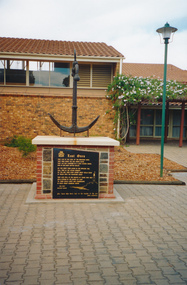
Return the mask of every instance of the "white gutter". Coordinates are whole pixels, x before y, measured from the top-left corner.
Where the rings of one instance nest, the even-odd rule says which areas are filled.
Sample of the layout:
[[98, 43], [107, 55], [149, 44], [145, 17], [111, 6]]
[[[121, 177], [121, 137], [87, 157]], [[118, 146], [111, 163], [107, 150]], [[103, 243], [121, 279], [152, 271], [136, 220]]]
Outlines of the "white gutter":
[[[1, 51], [0, 55], [0, 59], [7, 59], [26, 60], [35, 60], [53, 61], [68, 61], [73, 62], [74, 60], [74, 56], [67, 55], [63, 55], [37, 54], [28, 54], [10, 53], [2, 53]], [[119, 57], [114, 57], [86, 56], [77, 56], [77, 60], [80, 62], [110, 62], [114, 63], [120, 61], [120, 62], [124, 59]]]

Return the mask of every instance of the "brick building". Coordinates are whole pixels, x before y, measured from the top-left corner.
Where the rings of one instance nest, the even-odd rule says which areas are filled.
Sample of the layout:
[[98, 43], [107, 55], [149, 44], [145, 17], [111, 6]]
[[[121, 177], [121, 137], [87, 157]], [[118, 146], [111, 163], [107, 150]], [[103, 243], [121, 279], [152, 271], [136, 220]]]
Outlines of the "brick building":
[[76, 50], [80, 80], [78, 84], [77, 100], [78, 112], [77, 122], [80, 127], [87, 125], [98, 115], [100, 115], [98, 122], [90, 131], [90, 135], [98, 135], [114, 137], [112, 114], [106, 114], [106, 111], [111, 108], [111, 102], [105, 99], [107, 86], [112, 80], [117, 71], [122, 73], [122, 64], [124, 56], [112, 47], [102, 43], [80, 42], [74, 42], [43, 40], [10, 38], [0, 38], [0, 89], [1, 111], [1, 121], [0, 128], [1, 140], [17, 135], [23, 135], [32, 138], [38, 135], [59, 135], [59, 129], [53, 124], [48, 115], [49, 111], [62, 125], [71, 126], [72, 95], [73, 81], [71, 74], [72, 65], [74, 58], [74, 49]]
[[[72, 94], [73, 80], [71, 74], [72, 65], [74, 58], [74, 49], [76, 49], [80, 80], [78, 83], [78, 115], [77, 122], [80, 127], [87, 125], [94, 120], [96, 116], [100, 115], [100, 118], [90, 131], [90, 135], [98, 136], [108, 136], [114, 138], [114, 130], [113, 119], [114, 113], [106, 113], [112, 106], [111, 102], [105, 98], [107, 85], [112, 81], [114, 75], [118, 72], [126, 75], [147, 77], [152, 76], [156, 78], [163, 78], [163, 64], [151, 64], [123, 63], [124, 56], [112, 47], [104, 43], [84, 42], [72, 42], [28, 39], [8, 38], [0, 38], [0, 92], [1, 122], [0, 127], [1, 141], [14, 135], [23, 135], [32, 138], [38, 135], [59, 135], [59, 129], [53, 124], [48, 115], [49, 111], [62, 125], [71, 126], [72, 98]], [[138, 110], [138, 106], [134, 106], [139, 114], [139, 138], [137, 138], [137, 125], [132, 125], [130, 131], [130, 137], [138, 139], [143, 138], [160, 138], [161, 124], [161, 113], [162, 104], [150, 106], [142, 103]], [[187, 139], [187, 102], [168, 102], [167, 107], [168, 120], [167, 135], [168, 139], [178, 139], [181, 126], [181, 113], [184, 113], [183, 134], [183, 139]], [[168, 64], [167, 79], [187, 83], [187, 71]], [[67, 133], [62, 133], [62, 135], [67, 135]]]

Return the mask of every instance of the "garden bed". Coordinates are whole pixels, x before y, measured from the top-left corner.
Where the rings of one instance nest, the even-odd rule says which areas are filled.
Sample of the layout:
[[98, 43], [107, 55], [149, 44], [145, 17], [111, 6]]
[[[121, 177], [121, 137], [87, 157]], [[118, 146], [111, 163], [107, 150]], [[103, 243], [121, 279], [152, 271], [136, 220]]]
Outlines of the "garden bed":
[[[114, 176], [114, 180], [123, 181], [176, 181], [176, 179], [171, 175], [171, 171], [177, 170], [178, 171], [182, 171], [186, 168], [168, 159], [164, 159], [164, 164], [163, 177], [160, 177], [160, 155], [156, 154], [137, 154], [131, 153], [126, 150], [122, 147], [115, 147], [115, 157]], [[36, 180], [36, 152], [31, 153], [26, 157], [22, 157], [22, 153], [16, 148], [10, 147], [0, 145], [0, 155], [1, 159], [0, 170], [0, 180], [16, 181], [17, 180], [23, 181], [28, 180]]]

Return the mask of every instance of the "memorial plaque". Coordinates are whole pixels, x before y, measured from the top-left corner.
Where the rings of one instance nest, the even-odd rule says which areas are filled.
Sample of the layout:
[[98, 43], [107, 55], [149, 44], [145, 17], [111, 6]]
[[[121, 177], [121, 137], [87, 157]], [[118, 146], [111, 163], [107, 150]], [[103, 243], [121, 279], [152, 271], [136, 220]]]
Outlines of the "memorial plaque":
[[97, 152], [81, 151], [77, 150], [65, 149], [60, 149], [54, 148], [53, 153], [54, 168], [53, 175], [53, 198], [57, 199], [70, 198], [98, 198], [98, 177], [99, 157], [99, 153]]

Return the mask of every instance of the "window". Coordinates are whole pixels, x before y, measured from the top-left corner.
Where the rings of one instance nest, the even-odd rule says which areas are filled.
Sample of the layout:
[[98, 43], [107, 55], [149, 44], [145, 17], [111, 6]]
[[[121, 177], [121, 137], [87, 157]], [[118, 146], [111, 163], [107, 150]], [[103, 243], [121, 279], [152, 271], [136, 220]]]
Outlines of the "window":
[[87, 87], [106, 88], [111, 82], [111, 74], [112, 70], [111, 65], [98, 65], [92, 64], [94, 65], [84, 64], [79, 64], [79, 72], [80, 80], [78, 83], [78, 87]]
[[[172, 137], [177, 138], [179, 138], [180, 134], [180, 130], [181, 116], [181, 110], [173, 110], [173, 122], [172, 133]], [[187, 111], [185, 111], [184, 126], [183, 133], [183, 137], [186, 137], [187, 123]]]
[[78, 87], [90, 87], [90, 65], [88, 64], [80, 64], [79, 67], [79, 71], [80, 81], [78, 81]]
[[[40, 87], [70, 87], [70, 63], [64, 62], [55, 62], [29, 61], [7, 60], [2, 60], [0, 63], [0, 85], [26, 85]], [[113, 69], [111, 64], [90, 64], [84, 63], [79, 65], [79, 71], [80, 81], [78, 81], [78, 87], [97, 88], [105, 88], [111, 83], [112, 77], [112, 73]]]
[[136, 125], [131, 125], [130, 128], [130, 137], [136, 137]]
[[[161, 136], [161, 132], [162, 116], [162, 110], [160, 109], [155, 110], [153, 109], [141, 109], [141, 113], [140, 132], [140, 136], [144, 137], [148, 136], [146, 137], [155, 136], [153, 137], [159, 136], [157, 137]], [[130, 125], [130, 136], [132, 137], [136, 137], [136, 124], [132, 124], [134, 125]], [[135, 114], [135, 118], [137, 115], [137, 111]]]
[[[157, 137], [161, 137], [162, 119], [162, 110], [160, 109], [143, 109], [142, 108], [141, 113], [140, 135], [140, 136], [145, 137], [150, 137], [148, 136]], [[169, 116], [168, 133], [168, 137], [171, 138], [179, 138], [180, 134], [181, 113], [181, 110], [169, 110]], [[187, 111], [185, 111], [184, 127], [183, 132], [183, 138], [187, 137]], [[130, 126], [130, 136], [132, 137], [136, 137], [136, 124], [134, 124]]]
[[155, 136], [156, 136], [160, 137], [161, 135], [162, 118], [162, 110], [155, 110], [156, 119], [155, 122]]
[[29, 70], [30, 74], [29, 85], [34, 86], [45, 86], [64, 87], [69, 87], [69, 80], [70, 70], [69, 63], [55, 62], [30, 62], [29, 65]]
[[154, 110], [142, 109], [141, 112], [141, 121], [140, 132], [140, 136], [153, 136], [153, 130], [154, 114]]
[[6, 63], [5, 68], [6, 80], [6, 84], [9, 85], [26, 85], [26, 62], [24, 61], [11, 60], [7, 60]]
[[104, 87], [106, 88], [111, 82], [111, 65], [93, 65], [93, 72], [92, 83], [92, 87]]
[[70, 72], [70, 68], [69, 63], [55, 62], [50, 64], [52, 65], [51, 66], [50, 71], [51, 69], [50, 76], [50, 86], [67, 87], [69, 87]]
[[40, 62], [30, 61], [29, 64], [29, 74], [30, 72], [29, 85], [32, 86], [49, 86], [49, 62]]

